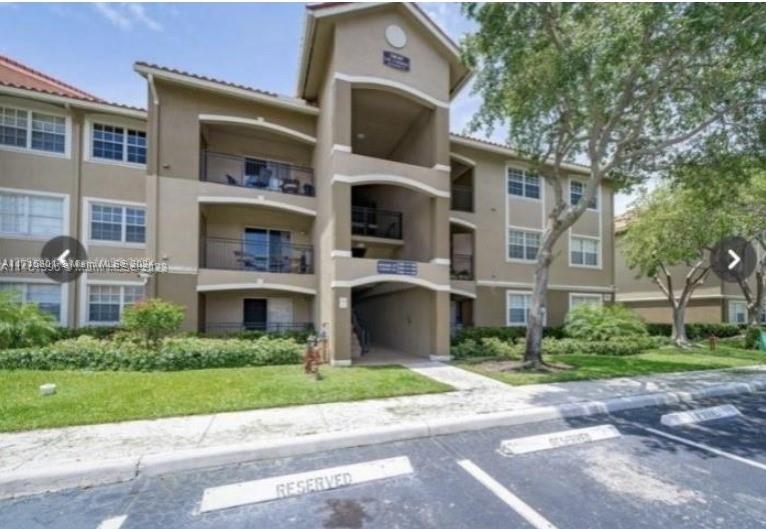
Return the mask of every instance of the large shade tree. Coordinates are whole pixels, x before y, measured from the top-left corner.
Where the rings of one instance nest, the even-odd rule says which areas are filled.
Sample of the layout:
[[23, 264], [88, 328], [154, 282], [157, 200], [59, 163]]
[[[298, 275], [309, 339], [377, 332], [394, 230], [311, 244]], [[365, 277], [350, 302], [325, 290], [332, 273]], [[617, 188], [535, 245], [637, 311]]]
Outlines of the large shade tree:
[[691, 189], [675, 188], [665, 183], [639, 199], [633, 209], [624, 234], [620, 236], [618, 251], [624, 256], [626, 264], [640, 277], [650, 278], [663, 293], [672, 310], [672, 341], [677, 345], [683, 347], [690, 345], [685, 328], [687, 306], [695, 291], [704, 284], [711, 271], [709, 254], [716, 242], [735, 231], [737, 219], [732, 215], [732, 209], [724, 208], [710, 209], [709, 202]]
[[[553, 206], [547, 215], [534, 270], [534, 283], [528, 321], [525, 364], [534, 368], [541, 364], [542, 328], [550, 266], [554, 258], [554, 245], [581, 216], [607, 177], [616, 188], [638, 183], [681, 150], [690, 149], [713, 132], [732, 129], [744, 117], [763, 111], [766, 43], [766, 4], [687, 4], [665, 3], [633, 4], [599, 3], [543, 4], [531, 3], [466, 3], [463, 9], [479, 28], [464, 40], [465, 59], [478, 71], [474, 88], [484, 99], [472, 123], [473, 129], [507, 126], [509, 145], [527, 154], [553, 192]], [[583, 200], [570, 205], [564, 192], [567, 177], [566, 163], [580, 160], [589, 170]]]

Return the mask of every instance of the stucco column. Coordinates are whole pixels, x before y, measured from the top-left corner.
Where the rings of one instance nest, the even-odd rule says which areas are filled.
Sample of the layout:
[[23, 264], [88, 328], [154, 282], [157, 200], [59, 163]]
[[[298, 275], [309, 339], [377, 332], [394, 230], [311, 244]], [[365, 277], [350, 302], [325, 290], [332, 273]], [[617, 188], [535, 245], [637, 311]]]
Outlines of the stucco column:
[[334, 90], [334, 97], [332, 101], [333, 107], [333, 145], [339, 145], [346, 146], [350, 148], [352, 139], [351, 124], [352, 105], [351, 88], [350, 83], [339, 79], [335, 79], [333, 84]]
[[334, 288], [332, 297], [333, 301], [333, 321], [331, 322], [330, 339], [330, 346], [332, 354], [332, 362], [336, 365], [351, 365], [351, 346], [352, 340], [351, 335], [352, 331], [351, 318], [351, 289], [346, 287], [341, 288]]
[[450, 199], [442, 197], [432, 197], [432, 246], [433, 252], [432, 259], [443, 259], [448, 260], [450, 257], [450, 228], [449, 221]]
[[449, 110], [445, 108], [436, 108], [434, 112], [434, 164], [449, 166], [450, 162], [449, 120]]
[[433, 359], [440, 359], [445, 360], [449, 358], [450, 350], [450, 331], [449, 327], [450, 311], [450, 295], [448, 291], [434, 291], [433, 300], [434, 300], [433, 311], [434, 322], [432, 328], [432, 350], [431, 355]]
[[332, 210], [331, 214], [333, 217], [333, 249], [337, 251], [343, 251], [350, 252], [351, 248], [351, 185], [346, 183], [338, 182], [334, 182], [332, 188]]

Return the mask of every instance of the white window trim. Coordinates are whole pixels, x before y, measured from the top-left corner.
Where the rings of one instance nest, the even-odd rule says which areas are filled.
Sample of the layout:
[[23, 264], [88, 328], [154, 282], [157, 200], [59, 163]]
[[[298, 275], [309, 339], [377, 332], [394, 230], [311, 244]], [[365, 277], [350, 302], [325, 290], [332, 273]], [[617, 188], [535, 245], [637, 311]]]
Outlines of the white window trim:
[[[86, 118], [83, 130], [83, 160], [88, 162], [107, 165], [113, 165], [138, 169], [146, 169], [146, 163], [127, 162], [127, 129], [141, 131], [146, 133], [146, 125], [140, 122], [127, 119], [122, 119], [109, 116], [102, 116], [97, 115]], [[93, 124], [121, 127], [125, 129], [123, 144], [123, 160], [115, 160], [100, 158], [92, 156], [92, 136]], [[147, 159], [148, 157], [148, 133], [147, 135]]]
[[[539, 204], [544, 202], [544, 191], [545, 181], [543, 177], [536, 173], [532, 173], [529, 169], [525, 169], [510, 163], [506, 163], [505, 168], [503, 181], [506, 199], [510, 198], [516, 200], [523, 200]], [[524, 187], [526, 186], [526, 178], [529, 173], [537, 176], [538, 178], [540, 193], [538, 198], [532, 198], [525, 195], [516, 195], [509, 192], [509, 177], [508, 170], [513, 169], [522, 172], [524, 175], [525, 180]]]
[[[603, 247], [602, 238], [593, 236], [578, 234], [573, 234], [570, 228], [568, 239], [568, 266], [574, 268], [581, 268], [593, 270], [603, 270]], [[598, 242], [597, 265], [577, 264], [572, 262], [572, 238], [578, 238], [594, 240]]]
[[[510, 322], [510, 297], [513, 295], [520, 295], [529, 297], [531, 301], [532, 291], [506, 290], [505, 311], [506, 327], [526, 327], [528, 324], [528, 307], [525, 312], [525, 319], [524, 323]], [[543, 312], [543, 326], [547, 326], [547, 307], [544, 307]]]
[[[60, 193], [46, 192], [25, 189], [15, 188], [0, 187], [0, 192], [12, 193], [22, 195], [30, 195], [63, 199], [63, 204], [62, 235], [66, 236], [70, 236], [70, 214], [69, 195]], [[41, 236], [18, 234], [0, 232], [0, 239], [27, 240], [39, 240], [48, 241], [53, 237], [49, 236]]]
[[[603, 200], [602, 199], [601, 186], [599, 185], [596, 190], [595, 196], [596, 202], [596, 208], [587, 207], [585, 211], [587, 212], [600, 213]], [[587, 182], [579, 179], [573, 178], [569, 178], [567, 184], [567, 203], [571, 203], [571, 185], [573, 181], [577, 182], [583, 185], [583, 192], [587, 186]]]
[[[747, 305], [746, 301], [734, 300], [728, 300], [728, 322], [732, 324], [738, 324], [736, 325], [745, 324], [748, 322], [748, 314]], [[744, 318], [742, 322], [738, 322], [735, 317], [736, 311], [734, 310], [736, 306], [741, 306], [743, 310]]]
[[146, 291], [147, 281], [130, 281], [108, 280], [81, 280], [80, 301], [80, 315], [79, 322], [80, 326], [113, 326], [120, 323], [124, 308], [124, 289], [120, 288], [120, 301], [119, 320], [115, 322], [93, 322], [89, 320], [89, 286], [118, 286], [122, 287], [129, 286], [139, 286], [145, 289], [144, 294], [147, 295]]
[[33, 277], [26, 278], [24, 277], [0, 277], [0, 283], [44, 284], [53, 285], [58, 285], [60, 288], [60, 300], [61, 306], [59, 323], [62, 327], [66, 327], [68, 324], [68, 296], [69, 290], [66, 283], [57, 283], [47, 278]]
[[569, 292], [569, 310], [573, 309], [573, 300], [575, 297], [584, 298], [589, 298], [598, 300], [598, 305], [603, 307], [603, 295], [601, 294], [586, 293], [576, 292]]
[[[0, 144], [0, 150], [14, 152], [47, 156], [58, 158], [71, 159], [72, 129], [72, 120], [70, 115], [57, 109], [53, 110], [45, 108], [37, 108], [34, 106], [23, 104], [18, 104], [0, 100], [0, 106], [23, 111], [27, 113], [27, 135], [25, 147], [19, 147]], [[65, 118], [65, 133], [64, 152], [60, 153], [36, 149], [31, 148], [32, 136], [32, 113], [44, 114]]]
[[[506, 238], [505, 255], [506, 262], [511, 263], [525, 264], [528, 265], [536, 262], [536, 258], [529, 260], [530, 259], [510, 258], [509, 254], [510, 234], [508, 233], [512, 230], [536, 233], [540, 235], [540, 239], [542, 239], [543, 230], [532, 228], [513, 225], [509, 225], [506, 227], [505, 240]], [[538, 247], [538, 254], [539, 252], [539, 245]]]
[[[105, 199], [94, 197], [83, 197], [83, 209], [84, 213], [82, 230], [86, 235], [87, 246], [105, 246], [138, 249], [146, 249], [146, 240], [149, 234], [149, 218], [148, 209], [145, 203], [125, 201], [121, 201], [110, 199]], [[93, 204], [102, 204], [112, 206], [116, 206], [136, 208], [143, 208], [145, 211], [145, 241], [142, 243], [96, 240], [91, 238], [91, 208]], [[125, 213], [123, 209], [122, 232], [122, 239], [125, 239]]]

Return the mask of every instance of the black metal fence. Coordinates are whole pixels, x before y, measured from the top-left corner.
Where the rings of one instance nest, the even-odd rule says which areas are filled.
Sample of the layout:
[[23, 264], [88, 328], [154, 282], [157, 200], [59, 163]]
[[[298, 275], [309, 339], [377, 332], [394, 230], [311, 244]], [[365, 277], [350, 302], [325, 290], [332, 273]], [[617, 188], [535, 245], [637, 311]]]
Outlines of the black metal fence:
[[393, 239], [402, 239], [402, 214], [401, 212], [358, 206], [352, 206], [352, 234], [356, 235], [377, 237]]
[[457, 211], [462, 211], [471, 212], [474, 210], [473, 203], [473, 190], [471, 186], [455, 185], [451, 185], [451, 209]]
[[203, 150], [201, 154], [200, 169], [201, 173], [200, 180], [244, 187], [308, 196], [314, 196], [315, 192], [313, 168], [262, 159], [232, 155]]
[[452, 254], [450, 265], [450, 270], [451, 278], [457, 280], [470, 280], [474, 278], [473, 255], [457, 254]]
[[307, 274], [314, 273], [314, 262], [313, 247], [308, 245], [285, 243], [274, 244], [248, 241], [239, 239], [213, 238], [209, 237], [201, 239], [201, 252], [202, 260], [201, 267], [214, 269], [243, 270], [276, 273]]

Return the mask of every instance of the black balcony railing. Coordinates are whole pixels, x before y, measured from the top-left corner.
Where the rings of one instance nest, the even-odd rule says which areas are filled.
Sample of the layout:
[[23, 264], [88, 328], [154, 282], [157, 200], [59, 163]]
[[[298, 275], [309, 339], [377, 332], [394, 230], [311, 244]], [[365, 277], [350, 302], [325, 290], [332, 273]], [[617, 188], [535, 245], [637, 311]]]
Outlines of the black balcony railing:
[[202, 260], [201, 267], [214, 269], [241, 270], [276, 273], [310, 274], [314, 271], [313, 246], [281, 242], [277, 244], [256, 242], [238, 239], [212, 238], [208, 237], [201, 240], [201, 252]]
[[200, 168], [201, 172], [200, 179], [206, 181], [244, 187], [308, 196], [314, 196], [315, 191], [313, 170], [308, 167], [294, 165], [262, 159], [232, 155], [203, 150], [201, 154]]
[[358, 206], [352, 206], [352, 234], [356, 235], [395, 239], [402, 239], [402, 214], [401, 212]]
[[457, 211], [473, 212], [473, 190], [471, 186], [455, 185], [451, 185], [451, 209]]
[[457, 280], [470, 280], [474, 278], [473, 256], [464, 254], [452, 254], [450, 265], [450, 270], [451, 278]]
[[222, 322], [218, 323], [205, 323], [205, 333], [211, 335], [222, 335], [249, 331], [253, 331], [278, 334], [297, 332], [313, 332], [314, 328], [313, 323], [307, 322]]

